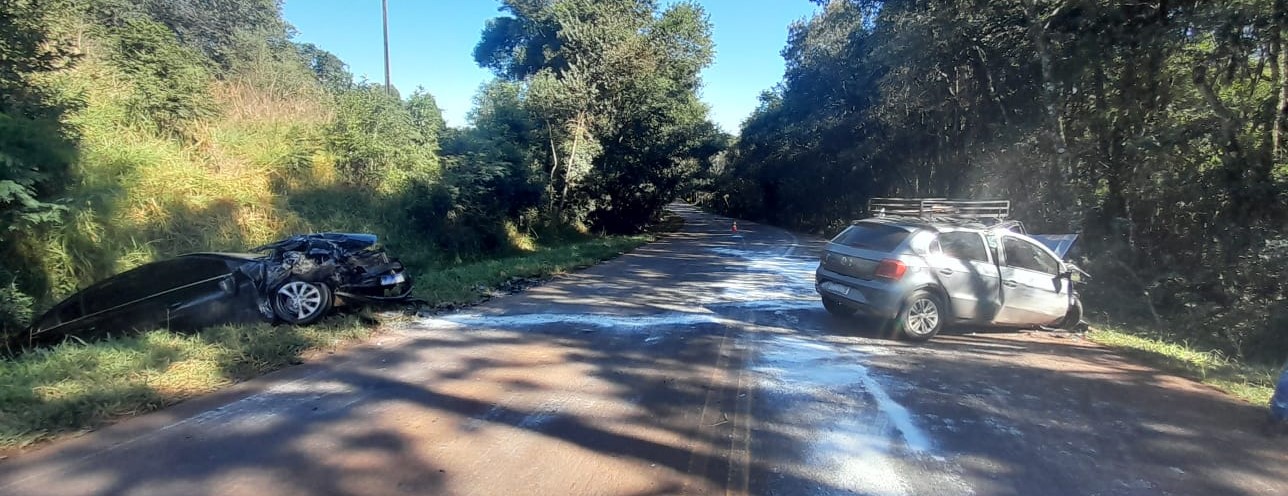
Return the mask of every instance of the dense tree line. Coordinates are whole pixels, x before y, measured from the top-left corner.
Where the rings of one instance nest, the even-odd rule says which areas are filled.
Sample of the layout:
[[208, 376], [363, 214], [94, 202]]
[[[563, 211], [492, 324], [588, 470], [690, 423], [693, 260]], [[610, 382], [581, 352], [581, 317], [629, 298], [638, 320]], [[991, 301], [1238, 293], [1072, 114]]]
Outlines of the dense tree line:
[[1137, 317], [1234, 353], [1281, 359], [1288, 351], [1288, 295], [1283, 276], [1288, 270], [1288, 72], [1288, 2], [1277, 0], [1101, 2], [1087, 0], [917, 1], [822, 0], [819, 14], [794, 26], [783, 54], [788, 65], [781, 85], [762, 94], [760, 107], [745, 121], [736, 144], [702, 179], [703, 201], [730, 213], [826, 232], [864, 214], [865, 201], [872, 196], [939, 196], [1007, 199], [1032, 232], [1082, 232], [1079, 254], [1095, 277], [1087, 305], [1121, 318]]
[[536, 177], [544, 190], [542, 208], [546, 215], [559, 222], [580, 222], [613, 232], [634, 231], [653, 218], [687, 180], [724, 147], [725, 138], [707, 118], [707, 107], [698, 99], [699, 73], [714, 57], [709, 24], [702, 9], [693, 3], [674, 3], [662, 11], [653, 0], [571, 0], [549, 1], [505, 0], [503, 10], [507, 15], [490, 20], [473, 54], [480, 65], [494, 71], [500, 79], [484, 91], [474, 125], [479, 130], [502, 126], [510, 130], [492, 136], [511, 136], [511, 145], [523, 148], [524, 160], [537, 163]]
[[475, 58], [499, 76], [480, 90], [467, 127], [448, 128], [433, 96], [419, 89], [408, 95], [354, 78], [342, 60], [318, 46], [293, 42], [278, 0], [0, 0], [0, 329], [0, 336], [19, 330], [39, 310], [79, 287], [144, 262], [188, 251], [243, 249], [292, 232], [334, 230], [375, 231], [410, 263], [423, 266], [513, 250], [524, 239], [580, 232], [628, 232], [640, 229], [722, 148], [724, 138], [707, 120], [707, 108], [698, 101], [699, 71], [711, 61], [710, 27], [700, 7], [684, 2], [665, 8], [646, 0], [504, 1], [501, 16], [484, 25]]

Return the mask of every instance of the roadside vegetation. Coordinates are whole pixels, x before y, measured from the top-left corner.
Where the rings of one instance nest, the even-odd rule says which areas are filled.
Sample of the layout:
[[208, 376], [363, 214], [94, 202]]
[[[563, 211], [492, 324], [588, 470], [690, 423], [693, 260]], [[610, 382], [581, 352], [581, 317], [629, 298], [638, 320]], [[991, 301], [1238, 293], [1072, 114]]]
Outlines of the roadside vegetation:
[[[277, 0], [0, 0], [0, 340], [23, 334], [29, 322], [61, 298], [96, 281], [147, 262], [195, 251], [239, 251], [298, 232], [372, 232], [417, 277], [416, 295], [439, 307], [474, 303], [514, 279], [544, 278], [610, 258], [650, 239], [643, 232], [697, 171], [707, 168], [729, 139], [707, 120], [707, 107], [697, 99], [701, 70], [711, 62], [710, 25], [695, 4], [626, 1], [504, 2], [501, 15], [481, 28], [476, 60], [498, 76], [480, 89], [466, 127], [448, 127], [432, 95], [355, 80], [343, 61], [320, 47], [293, 41]], [[263, 326], [224, 327], [180, 336], [159, 331], [11, 353], [0, 359], [0, 447], [11, 447], [95, 425], [114, 417], [153, 409], [298, 361], [302, 353], [366, 337], [377, 328], [366, 319], [350, 316], [303, 329]]]
[[1268, 404], [1279, 376], [1279, 367], [1272, 365], [1262, 365], [1239, 360], [1207, 347], [1201, 347], [1186, 343], [1183, 337], [1156, 333], [1140, 329], [1128, 330], [1100, 326], [1088, 333], [1088, 338], [1094, 342], [1115, 348], [1127, 355], [1138, 359], [1163, 370], [1207, 384], [1250, 403], [1261, 405]]
[[[329, 350], [369, 338], [381, 331], [382, 319], [400, 319], [396, 315], [364, 313], [334, 317], [312, 326], [300, 327], [261, 325], [221, 326], [186, 335], [160, 330], [139, 334], [127, 334], [96, 342], [69, 341], [50, 348], [40, 349], [0, 362], [0, 452], [101, 425], [113, 419], [156, 410], [301, 361], [308, 353]], [[512, 279], [544, 279], [610, 259], [653, 239], [648, 234], [569, 240], [555, 246], [536, 247], [530, 254], [449, 266], [419, 274], [429, 308], [474, 304]]]
[[793, 26], [784, 53], [787, 67], [782, 83], [762, 94], [760, 107], [744, 122], [736, 142], [700, 179], [695, 200], [720, 212], [829, 235], [853, 219], [864, 217], [868, 198], [893, 196], [1011, 199], [1013, 215], [1035, 233], [1081, 233], [1073, 256], [1093, 277], [1083, 294], [1094, 321], [1126, 322], [1146, 336], [1259, 366], [1280, 365], [1288, 353], [1288, 135], [1288, 3], [1272, 0], [1137, 2], [1017, 0], [974, 2], [955, 0], [920, 1], [820, 0], [818, 14]]

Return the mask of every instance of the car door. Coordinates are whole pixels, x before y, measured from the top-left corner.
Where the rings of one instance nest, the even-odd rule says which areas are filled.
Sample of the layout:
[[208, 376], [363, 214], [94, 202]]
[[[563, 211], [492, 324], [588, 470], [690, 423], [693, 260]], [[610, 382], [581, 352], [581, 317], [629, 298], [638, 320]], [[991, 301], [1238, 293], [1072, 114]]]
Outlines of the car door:
[[1033, 242], [1018, 236], [1006, 235], [1001, 237], [1001, 266], [1000, 271], [1002, 304], [994, 323], [1009, 325], [1044, 325], [1053, 323], [1063, 318], [1068, 309], [1069, 299], [1066, 279], [1058, 277], [1061, 263], [1046, 250]]
[[74, 324], [77, 329], [74, 333], [83, 337], [94, 336], [150, 326], [154, 323], [147, 320], [146, 302], [156, 293], [157, 263], [144, 265], [114, 276], [84, 290], [74, 297], [80, 300], [83, 311], [84, 318]]
[[960, 320], [990, 322], [997, 312], [999, 304], [999, 271], [990, 258], [983, 238], [978, 232], [968, 231], [941, 232], [932, 244], [930, 256], [927, 261], [949, 298], [954, 317]]
[[228, 260], [218, 256], [201, 254], [184, 256], [158, 263], [156, 274], [159, 292], [143, 305], [150, 314], [148, 320], [155, 320], [161, 325], [175, 329], [199, 327], [204, 320], [218, 322], [220, 314], [229, 310], [228, 301], [236, 289], [232, 274], [236, 267], [230, 267]]
[[200, 303], [209, 295], [220, 293], [219, 281], [231, 272], [223, 261], [196, 256], [185, 256], [178, 258], [150, 263], [116, 277], [105, 287], [95, 292], [91, 305], [98, 308], [110, 309], [104, 319], [104, 326], [110, 326], [114, 330], [143, 330], [169, 326], [173, 317], [189, 311], [195, 303]]

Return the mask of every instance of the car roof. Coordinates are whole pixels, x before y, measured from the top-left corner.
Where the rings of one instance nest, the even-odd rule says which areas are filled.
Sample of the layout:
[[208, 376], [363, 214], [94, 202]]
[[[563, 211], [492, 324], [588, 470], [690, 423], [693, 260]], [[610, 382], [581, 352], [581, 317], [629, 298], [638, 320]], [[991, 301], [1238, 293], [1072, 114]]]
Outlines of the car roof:
[[983, 233], [990, 232], [997, 232], [1026, 239], [1036, 244], [1057, 258], [1063, 260], [1067, 254], [1071, 246], [1077, 238], [1077, 234], [1049, 235], [1035, 235], [1020, 231], [1015, 231], [1009, 228], [1017, 224], [1005, 222], [994, 225], [989, 225], [957, 219], [928, 220], [914, 217], [888, 216], [884, 217], [873, 217], [855, 221], [851, 224], [869, 223], [902, 228], [911, 232], [920, 229], [937, 233], [941, 232], [966, 231]]

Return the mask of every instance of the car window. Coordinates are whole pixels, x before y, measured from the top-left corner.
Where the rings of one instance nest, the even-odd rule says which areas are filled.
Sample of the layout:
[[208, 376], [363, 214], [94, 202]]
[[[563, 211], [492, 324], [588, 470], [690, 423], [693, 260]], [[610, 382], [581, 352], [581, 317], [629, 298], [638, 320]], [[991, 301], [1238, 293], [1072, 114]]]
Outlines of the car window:
[[55, 313], [56, 323], [69, 322], [78, 318], [84, 315], [83, 299], [78, 295], [67, 299]]
[[101, 282], [82, 293], [86, 315], [110, 309], [147, 296], [156, 290], [155, 280], [157, 273], [153, 270], [155, 264], [148, 264], [128, 271]]
[[1003, 239], [1003, 246], [1005, 265], [1013, 267], [1028, 269], [1053, 275], [1058, 273], [1058, 262], [1052, 257], [1033, 244], [1018, 238], [1008, 236]]
[[938, 239], [941, 252], [947, 256], [958, 259], [988, 262], [987, 252], [982, 238], [979, 234], [971, 232], [948, 232], [939, 234]]
[[174, 259], [147, 264], [123, 273], [100, 283], [83, 294], [86, 313], [103, 311], [171, 289], [228, 273], [227, 266], [222, 260], [198, 257], [181, 257]]
[[871, 223], [859, 223], [850, 227], [834, 238], [832, 242], [852, 247], [887, 252], [892, 251], [902, 243], [910, 234], [907, 230], [893, 226]]
[[173, 260], [177, 264], [171, 266], [171, 270], [176, 273], [172, 276], [177, 285], [187, 284], [232, 273], [228, 263], [224, 259], [199, 255], [197, 256], [186, 256]]

